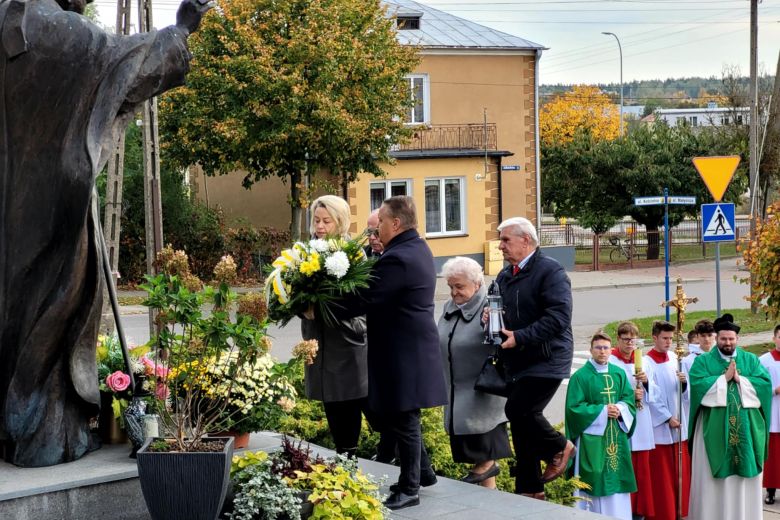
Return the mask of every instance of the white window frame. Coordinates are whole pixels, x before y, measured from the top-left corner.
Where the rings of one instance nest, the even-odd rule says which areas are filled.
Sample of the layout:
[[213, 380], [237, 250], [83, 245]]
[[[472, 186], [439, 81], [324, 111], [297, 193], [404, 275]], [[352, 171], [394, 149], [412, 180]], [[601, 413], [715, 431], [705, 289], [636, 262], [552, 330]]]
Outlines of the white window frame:
[[406, 195], [411, 196], [412, 194], [412, 179], [387, 179], [383, 180], [371, 180], [369, 183], [369, 206], [370, 212], [377, 208], [371, 208], [371, 189], [382, 184], [385, 190], [385, 196], [382, 200], [389, 198], [390, 196], [392, 184], [401, 182], [405, 183], [406, 189]]
[[404, 121], [404, 124], [410, 126], [425, 125], [430, 124], [430, 82], [428, 74], [411, 74], [404, 77], [408, 82], [410, 96], [414, 96], [413, 79], [423, 79], [423, 121]]
[[[441, 210], [440, 215], [440, 228], [444, 231], [434, 231], [432, 232], [427, 229], [427, 206], [424, 207], [425, 212], [426, 232], [426, 238], [444, 237], [451, 236], [462, 236], [467, 234], [466, 209], [466, 178], [463, 176], [449, 176], [445, 177], [432, 177], [424, 179], [424, 190], [430, 180], [439, 182], [439, 200]], [[445, 182], [449, 180], [458, 180], [460, 188], [459, 192], [460, 196], [460, 215], [461, 229], [457, 230], [446, 231], [446, 196], [444, 188]], [[425, 195], [423, 199], [425, 205]]]

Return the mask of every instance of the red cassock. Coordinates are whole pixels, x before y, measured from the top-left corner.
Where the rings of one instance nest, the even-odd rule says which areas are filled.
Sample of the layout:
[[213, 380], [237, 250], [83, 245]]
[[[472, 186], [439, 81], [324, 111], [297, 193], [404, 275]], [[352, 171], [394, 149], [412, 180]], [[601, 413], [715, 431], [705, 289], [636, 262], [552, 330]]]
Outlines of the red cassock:
[[764, 464], [763, 473], [763, 488], [780, 488], [780, 433], [770, 433], [769, 444], [768, 457]]
[[650, 466], [650, 450], [632, 452], [632, 460], [637, 486], [637, 491], [631, 494], [631, 506], [633, 514], [638, 516], [651, 517], [655, 516], [655, 510], [653, 500], [652, 480]]
[[[645, 515], [646, 520], [673, 520], [677, 519], [678, 455], [678, 444], [671, 444], [667, 445], [656, 445], [656, 449], [650, 450], [649, 455], [650, 464], [653, 469], [651, 483], [654, 506], [654, 515]], [[687, 442], [682, 442], [683, 461], [682, 516], [686, 517], [688, 513], [691, 468]]]

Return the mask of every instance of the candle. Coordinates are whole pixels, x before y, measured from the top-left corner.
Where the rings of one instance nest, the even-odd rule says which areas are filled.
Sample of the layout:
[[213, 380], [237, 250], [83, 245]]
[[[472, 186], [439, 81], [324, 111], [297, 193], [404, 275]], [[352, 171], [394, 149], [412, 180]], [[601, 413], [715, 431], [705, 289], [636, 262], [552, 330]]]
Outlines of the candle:
[[158, 416], [154, 414], [145, 415], [143, 419], [144, 423], [144, 432], [146, 438], [154, 437], [158, 437], [159, 435]]
[[635, 350], [634, 351], [634, 356], [635, 374], [638, 374], [642, 372], [642, 351], [641, 344], [637, 341]]

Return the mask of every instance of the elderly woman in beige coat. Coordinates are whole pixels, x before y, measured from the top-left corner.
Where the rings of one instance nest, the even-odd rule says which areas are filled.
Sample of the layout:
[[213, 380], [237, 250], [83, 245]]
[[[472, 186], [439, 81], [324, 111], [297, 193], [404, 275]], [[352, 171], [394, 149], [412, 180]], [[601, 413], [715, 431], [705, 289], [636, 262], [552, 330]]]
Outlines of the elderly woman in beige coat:
[[456, 257], [447, 261], [442, 268], [442, 274], [450, 288], [451, 299], [445, 304], [438, 326], [445, 376], [449, 392], [449, 403], [445, 408], [444, 423], [449, 436], [454, 462], [473, 464], [473, 469], [461, 480], [495, 489], [495, 478], [500, 470], [495, 460], [512, 456], [506, 427], [507, 419], [504, 413], [505, 398], [487, 394], [474, 390], [474, 384], [491, 347], [483, 345], [482, 309], [486, 306], [486, 290], [481, 266], [475, 261], [466, 257]]
[[[301, 319], [301, 331], [304, 339], [317, 339], [319, 347], [313, 364], [305, 366], [305, 389], [307, 398], [322, 401], [328, 424], [337, 452], [353, 456], [357, 447], [362, 423], [362, 412], [367, 408], [368, 381], [367, 370], [366, 321], [364, 316], [339, 321], [334, 325], [327, 324], [322, 316], [310, 311]], [[324, 195], [312, 202], [310, 231], [312, 238], [342, 237], [349, 239], [350, 209], [346, 201], [334, 195]]]

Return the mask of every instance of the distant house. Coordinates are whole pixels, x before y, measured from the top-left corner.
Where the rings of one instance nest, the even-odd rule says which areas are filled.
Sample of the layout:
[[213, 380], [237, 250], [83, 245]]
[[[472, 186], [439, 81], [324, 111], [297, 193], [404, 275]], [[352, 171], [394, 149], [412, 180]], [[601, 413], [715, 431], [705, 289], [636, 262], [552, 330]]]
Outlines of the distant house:
[[[449, 257], [462, 254], [483, 262], [486, 242], [498, 238], [496, 227], [501, 220], [513, 216], [524, 216], [537, 223], [540, 213], [538, 118], [538, 63], [544, 46], [463, 19], [411, 0], [384, 0], [389, 14], [397, 19], [397, 37], [402, 44], [419, 46], [422, 59], [414, 73], [407, 77], [414, 103], [407, 116], [407, 123], [415, 127], [414, 139], [394, 149], [395, 165], [381, 165], [388, 175], [383, 179], [363, 174], [347, 191], [352, 213], [352, 232], [362, 232], [369, 213], [390, 196], [401, 194], [414, 196], [418, 210], [419, 231], [428, 242], [439, 266]], [[283, 228], [289, 227], [288, 190], [278, 179], [262, 181], [248, 191], [241, 188], [241, 173], [206, 179], [196, 174], [197, 196], [223, 208], [228, 217], [242, 217], [255, 224]]]
[[[624, 120], [639, 120], [641, 119], [645, 109], [645, 105], [624, 105], [622, 108], [623, 116]], [[618, 104], [618, 109], [620, 108]]]
[[740, 125], [749, 123], [750, 108], [746, 107], [731, 108], [729, 107], [718, 107], [716, 103], [709, 103], [707, 107], [701, 108], [669, 109], [658, 109], [640, 121], [644, 123], [653, 123], [659, 120], [665, 120], [671, 127], [680, 124], [688, 124], [694, 127], [723, 126], [730, 125]]

